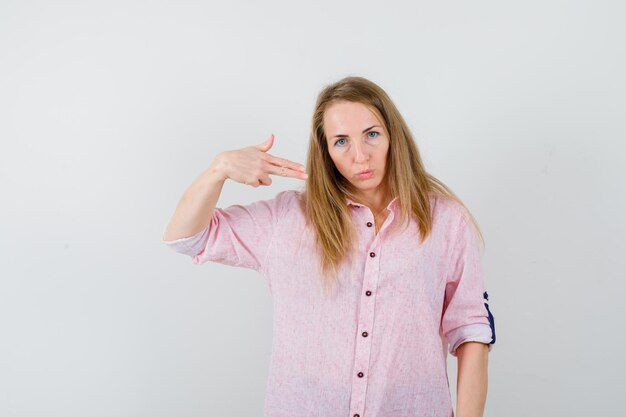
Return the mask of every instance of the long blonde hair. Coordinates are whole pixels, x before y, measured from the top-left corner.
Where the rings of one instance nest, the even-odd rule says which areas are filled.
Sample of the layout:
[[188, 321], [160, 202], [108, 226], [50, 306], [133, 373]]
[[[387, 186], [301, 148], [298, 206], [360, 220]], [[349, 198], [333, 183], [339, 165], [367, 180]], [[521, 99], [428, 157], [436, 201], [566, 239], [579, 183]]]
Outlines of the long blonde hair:
[[467, 211], [484, 245], [484, 240], [476, 219], [449, 187], [426, 171], [412, 134], [398, 109], [383, 89], [365, 77], [349, 76], [326, 86], [319, 94], [313, 115], [306, 166], [308, 177], [303, 195], [303, 206], [307, 223], [315, 231], [317, 247], [320, 253], [321, 280], [326, 293], [336, 284], [338, 267], [350, 251], [356, 250], [356, 230], [345, 198], [357, 199], [354, 187], [336, 168], [329, 154], [323, 121], [324, 111], [332, 104], [338, 101], [358, 102], [367, 106], [377, 117], [383, 126], [389, 139], [389, 143], [384, 180], [391, 195], [398, 198], [400, 216], [398, 223], [407, 224], [411, 214], [416, 217], [423, 244], [430, 234], [432, 227], [431, 209], [429, 195], [433, 193], [456, 201]]

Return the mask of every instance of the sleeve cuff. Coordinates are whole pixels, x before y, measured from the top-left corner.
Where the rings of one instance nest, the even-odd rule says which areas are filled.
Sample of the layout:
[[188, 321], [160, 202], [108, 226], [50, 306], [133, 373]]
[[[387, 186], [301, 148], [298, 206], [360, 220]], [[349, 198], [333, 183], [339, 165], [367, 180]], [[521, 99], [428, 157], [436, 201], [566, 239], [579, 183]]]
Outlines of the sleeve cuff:
[[492, 342], [492, 331], [489, 324], [479, 323], [475, 323], [459, 327], [449, 332], [446, 337], [449, 343], [449, 351], [452, 356], [457, 356], [456, 351], [457, 349], [462, 343], [471, 341], [480, 342], [488, 345], [489, 352], [492, 351], [494, 345]]
[[173, 240], [169, 241], [163, 240], [166, 245], [176, 252], [192, 256], [196, 255], [203, 251], [206, 245], [208, 238], [208, 228], [203, 229], [194, 235]]

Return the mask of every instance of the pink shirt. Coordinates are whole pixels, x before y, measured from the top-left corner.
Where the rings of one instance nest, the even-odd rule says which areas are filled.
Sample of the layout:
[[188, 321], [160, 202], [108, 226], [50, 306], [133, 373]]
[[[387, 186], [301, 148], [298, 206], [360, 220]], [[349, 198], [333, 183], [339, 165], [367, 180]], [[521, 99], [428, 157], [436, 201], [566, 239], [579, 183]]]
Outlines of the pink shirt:
[[273, 303], [273, 330], [272, 349], [264, 409], [264, 417], [375, 417], [414, 416], [451, 417], [453, 412], [446, 368], [447, 351], [456, 356], [456, 349], [462, 342], [475, 341], [488, 344], [490, 352], [496, 339], [493, 318], [488, 308], [478, 238], [464, 208], [457, 203], [440, 197], [431, 197], [434, 218], [432, 233], [422, 246], [418, 245], [419, 232], [414, 216], [406, 232], [401, 227], [390, 233], [389, 225], [399, 219], [397, 197], [386, 207], [390, 212], [377, 235], [372, 212], [369, 208], [346, 199], [358, 230], [359, 256], [355, 260], [348, 257], [341, 266], [338, 290], [328, 299], [324, 298], [318, 278], [318, 260], [315, 254], [313, 232], [304, 227], [304, 215], [298, 203], [302, 191], [290, 190], [280, 192], [272, 199], [215, 209], [210, 224], [198, 234], [165, 243], [176, 251], [190, 256], [195, 265], [210, 261], [253, 269], [259, 272], [267, 282]]

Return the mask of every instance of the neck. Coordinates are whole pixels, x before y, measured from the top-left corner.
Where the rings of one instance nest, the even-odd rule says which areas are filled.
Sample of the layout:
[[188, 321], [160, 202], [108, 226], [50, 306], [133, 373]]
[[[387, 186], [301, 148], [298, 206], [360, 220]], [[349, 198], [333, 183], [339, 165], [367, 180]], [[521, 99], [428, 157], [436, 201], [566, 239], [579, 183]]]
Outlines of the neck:
[[358, 194], [358, 201], [370, 208], [375, 217], [380, 215], [385, 209], [388, 205], [391, 199], [387, 192], [378, 189], [366, 194]]

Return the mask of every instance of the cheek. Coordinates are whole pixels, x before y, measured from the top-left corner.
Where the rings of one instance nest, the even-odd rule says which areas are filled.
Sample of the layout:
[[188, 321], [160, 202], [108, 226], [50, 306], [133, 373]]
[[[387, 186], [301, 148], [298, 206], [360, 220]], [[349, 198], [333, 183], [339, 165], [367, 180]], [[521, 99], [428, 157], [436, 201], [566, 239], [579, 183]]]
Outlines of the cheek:
[[388, 143], [387, 146], [385, 150], [381, 153], [381, 159], [384, 161], [386, 161], [388, 155], [389, 149]]
[[335, 153], [331, 151], [330, 150], [329, 155], [335, 167], [341, 172], [343, 171], [343, 167], [341, 157]]
[[331, 159], [335, 166], [338, 166], [339, 162], [338, 158], [337, 157], [334, 152], [330, 151], [329, 150], [329, 155]]
[[340, 172], [345, 173], [346, 171], [346, 164], [340, 160], [336, 161], [335, 165]]
[[337, 165], [336, 165], [339, 171], [346, 177], [350, 177], [351, 175], [351, 171], [349, 163], [340, 161]]

